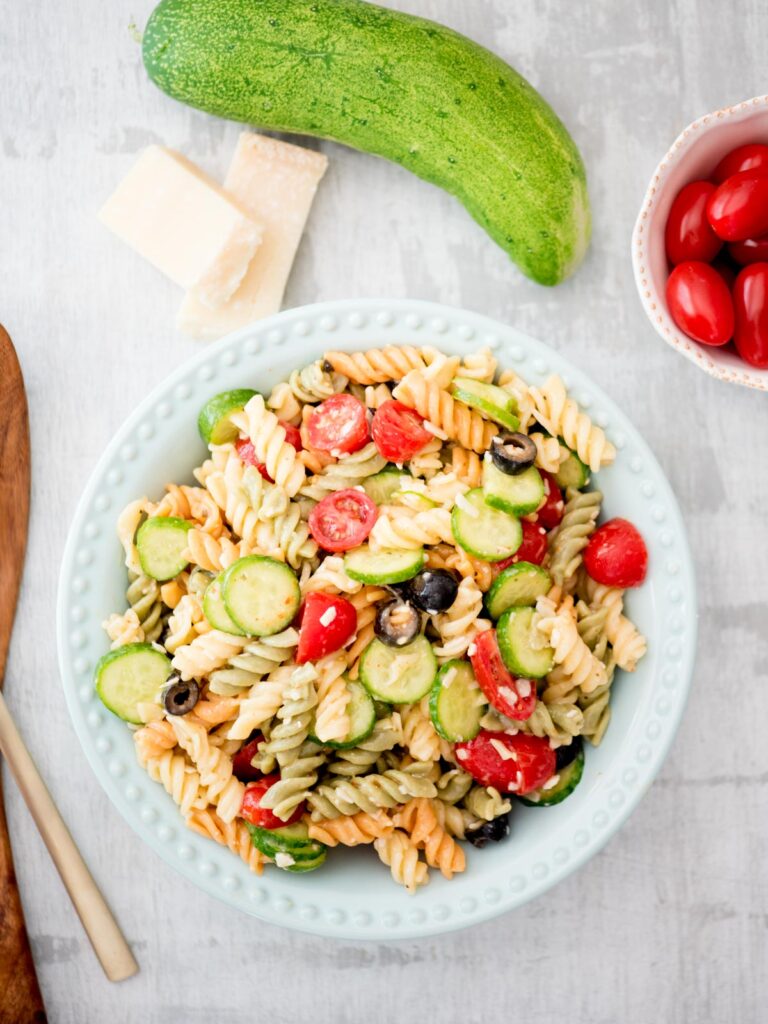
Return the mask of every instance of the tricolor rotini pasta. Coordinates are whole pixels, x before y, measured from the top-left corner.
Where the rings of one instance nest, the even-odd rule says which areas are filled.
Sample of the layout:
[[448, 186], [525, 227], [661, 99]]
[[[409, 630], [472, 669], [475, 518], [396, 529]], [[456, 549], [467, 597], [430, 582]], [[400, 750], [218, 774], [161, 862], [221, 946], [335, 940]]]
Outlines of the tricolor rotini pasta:
[[97, 689], [106, 706], [130, 723], [138, 762], [176, 804], [190, 830], [227, 848], [255, 873], [267, 866], [297, 873], [315, 870], [336, 847], [372, 846], [398, 883], [414, 894], [437, 869], [447, 880], [467, 868], [467, 847], [504, 839], [513, 805], [556, 806], [578, 785], [585, 761], [582, 740], [598, 745], [609, 727], [615, 678], [636, 668], [648, 644], [625, 610], [626, 589], [589, 575], [591, 545], [599, 539], [603, 497], [588, 478], [617, 456], [612, 442], [568, 394], [559, 377], [532, 386], [515, 372], [500, 369], [490, 350], [449, 354], [430, 348], [392, 345], [355, 352], [329, 350], [270, 387], [226, 392], [210, 399], [198, 421], [209, 452], [192, 474], [197, 483], [170, 483], [155, 500], [141, 496], [121, 513], [116, 527], [128, 578], [125, 606], [103, 622], [111, 647], [97, 668]]

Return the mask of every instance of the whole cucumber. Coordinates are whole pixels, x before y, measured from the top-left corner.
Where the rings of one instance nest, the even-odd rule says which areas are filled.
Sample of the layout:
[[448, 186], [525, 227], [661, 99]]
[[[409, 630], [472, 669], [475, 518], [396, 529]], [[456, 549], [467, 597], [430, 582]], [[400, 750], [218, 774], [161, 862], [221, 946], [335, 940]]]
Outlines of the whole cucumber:
[[274, 130], [325, 137], [392, 160], [454, 195], [529, 277], [544, 285], [558, 284], [579, 265], [590, 239], [590, 219], [585, 172], [579, 152], [560, 120], [529, 83], [498, 57], [458, 33], [436, 23], [357, 0], [163, 0], [152, 13], [143, 38], [143, 61], [152, 80], [171, 97], [214, 114]]

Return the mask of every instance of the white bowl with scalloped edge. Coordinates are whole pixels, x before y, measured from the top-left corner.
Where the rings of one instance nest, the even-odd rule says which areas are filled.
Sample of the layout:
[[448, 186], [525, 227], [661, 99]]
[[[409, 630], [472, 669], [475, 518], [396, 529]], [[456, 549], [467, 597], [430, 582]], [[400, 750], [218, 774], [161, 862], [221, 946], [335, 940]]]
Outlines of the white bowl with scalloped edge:
[[[171, 866], [204, 891], [267, 922], [332, 937], [357, 939], [409, 939], [478, 923], [528, 901], [569, 874], [596, 853], [627, 818], [655, 776], [672, 741], [684, 707], [692, 670], [696, 636], [696, 595], [692, 563], [680, 512], [670, 487], [645, 441], [612, 400], [564, 357], [519, 331], [474, 313], [416, 301], [364, 300], [327, 303], [288, 311], [232, 335], [198, 353], [153, 390], [117, 432], [94, 471], [72, 522], [61, 571], [57, 615], [58, 642], [64, 689], [77, 734], [98, 779], [123, 817]], [[615, 465], [597, 475], [606, 514], [632, 518], [645, 537], [650, 552], [648, 580], [628, 597], [628, 612], [649, 639], [649, 652], [632, 677], [616, 678], [613, 717], [601, 747], [588, 749], [583, 780], [569, 800], [552, 808], [515, 806], [510, 839], [482, 850], [467, 847], [468, 871], [448, 882], [433, 870], [431, 882], [412, 897], [394, 883], [370, 849], [332, 850], [323, 869], [304, 876], [268, 869], [258, 878], [228, 850], [186, 830], [171, 797], [136, 764], [130, 730], [100, 704], [93, 687], [93, 667], [108, 645], [100, 625], [109, 612], [124, 605], [125, 572], [114, 523], [121, 508], [138, 494], [160, 494], [167, 480], [186, 481], [206, 452], [196, 430], [197, 411], [212, 393], [240, 386], [268, 389], [292, 370], [330, 347], [351, 350], [396, 343], [430, 344], [459, 355], [489, 344], [503, 367], [512, 367], [531, 382], [541, 382], [551, 373], [560, 373], [574, 396], [607, 432], [619, 451]]]
[[688, 337], [676, 326], [669, 312], [665, 295], [669, 271], [665, 252], [664, 231], [671, 204], [682, 187], [692, 181], [707, 178], [724, 155], [736, 147], [753, 142], [768, 143], [768, 95], [763, 95], [703, 116], [683, 130], [654, 172], [634, 228], [632, 240], [632, 256], [635, 279], [641, 301], [654, 328], [666, 342], [704, 371], [720, 380], [768, 391], [768, 370], [750, 366], [739, 357], [731, 344], [721, 348], [701, 345]]

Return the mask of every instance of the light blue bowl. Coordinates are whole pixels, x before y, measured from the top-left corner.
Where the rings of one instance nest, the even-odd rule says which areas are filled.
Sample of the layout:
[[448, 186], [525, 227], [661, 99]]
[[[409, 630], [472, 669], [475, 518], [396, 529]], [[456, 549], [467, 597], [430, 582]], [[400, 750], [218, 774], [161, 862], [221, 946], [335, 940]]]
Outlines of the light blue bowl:
[[[58, 602], [58, 642], [65, 693], [77, 734], [101, 785], [136, 832], [180, 873], [211, 895], [266, 921], [324, 936], [353, 939], [408, 939], [455, 929], [486, 920], [534, 898], [592, 857], [625, 821], [657, 773], [679, 724], [690, 682], [696, 638], [696, 595], [692, 564], [681, 516], [673, 493], [649, 447], [612, 400], [560, 355], [519, 331], [476, 314], [416, 301], [367, 300], [326, 303], [285, 312], [208, 346], [159, 385], [117, 432], [91, 477], [72, 524], [62, 566]], [[212, 393], [248, 385], [265, 390], [330, 347], [351, 350], [392, 343], [430, 344], [459, 355], [490, 344], [502, 367], [512, 367], [530, 382], [541, 382], [552, 372], [560, 373], [575, 398], [605, 430], [618, 449], [616, 464], [598, 475], [607, 515], [631, 518], [645, 537], [650, 553], [648, 580], [628, 600], [628, 612], [649, 639], [649, 652], [634, 675], [619, 673], [613, 690], [613, 717], [602, 746], [588, 749], [584, 779], [571, 798], [554, 808], [514, 807], [510, 840], [479, 850], [467, 847], [468, 870], [448, 883], [433, 870], [431, 883], [412, 897], [394, 883], [371, 850], [333, 850], [324, 868], [303, 877], [269, 869], [257, 878], [230, 851], [188, 831], [170, 798], [136, 764], [130, 730], [102, 706], [93, 690], [93, 668], [108, 644], [99, 625], [111, 610], [124, 608], [125, 572], [115, 530], [116, 516], [128, 501], [140, 495], [159, 496], [167, 481], [187, 481], [206, 451], [195, 429], [198, 410]]]

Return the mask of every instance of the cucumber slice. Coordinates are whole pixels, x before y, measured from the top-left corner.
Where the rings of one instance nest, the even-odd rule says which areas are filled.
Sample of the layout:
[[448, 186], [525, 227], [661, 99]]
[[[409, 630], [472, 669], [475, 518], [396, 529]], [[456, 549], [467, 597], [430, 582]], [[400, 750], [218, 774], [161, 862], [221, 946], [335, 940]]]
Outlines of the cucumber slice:
[[321, 741], [312, 732], [313, 724], [310, 730], [310, 739], [319, 744], [335, 749], [343, 749], [355, 747], [369, 737], [373, 731], [376, 721], [376, 710], [373, 700], [365, 688], [357, 680], [347, 680], [347, 688], [350, 694], [350, 700], [346, 710], [350, 721], [350, 728], [344, 740], [328, 741]]
[[508, 669], [517, 676], [535, 679], [544, 677], [552, 668], [554, 652], [550, 646], [539, 649], [532, 646], [534, 607], [511, 607], [503, 613], [497, 624], [497, 637], [502, 658]]
[[584, 762], [584, 753], [582, 748], [573, 761], [559, 771], [555, 777], [558, 781], [547, 789], [543, 787], [517, 798], [524, 804], [530, 806], [551, 806], [562, 802], [573, 792], [583, 776]]
[[451, 391], [454, 398], [464, 404], [477, 409], [489, 418], [515, 432], [519, 426], [519, 419], [517, 415], [517, 402], [514, 396], [496, 385], [480, 382], [470, 378], [456, 377], [452, 383]]
[[344, 558], [344, 570], [352, 579], [369, 584], [396, 584], [412, 578], [423, 568], [425, 558], [423, 549], [409, 550], [384, 550], [373, 553], [368, 545], [364, 544], [346, 554]]
[[514, 515], [525, 515], [537, 510], [544, 496], [544, 482], [538, 469], [533, 465], [517, 475], [509, 475], [502, 472], [494, 464], [490, 456], [486, 454], [483, 461], [483, 479], [482, 488], [486, 502], [489, 506]]
[[437, 507], [439, 503], [414, 490], [400, 489], [392, 494], [391, 501], [398, 504], [404, 505], [418, 511], [427, 511]]
[[524, 561], [510, 566], [502, 571], [494, 581], [485, 598], [486, 609], [491, 618], [497, 619], [509, 608], [515, 606], [527, 606], [535, 604], [538, 597], [546, 594], [553, 585], [549, 573], [540, 566]]
[[141, 524], [136, 535], [136, 544], [142, 569], [149, 576], [159, 581], [171, 580], [186, 568], [188, 561], [183, 555], [187, 545], [187, 534], [193, 525], [184, 519], [173, 517], [150, 517]]
[[295, 617], [301, 602], [301, 592], [295, 573], [286, 564], [266, 556], [250, 555], [236, 561], [224, 574], [221, 585], [225, 608], [235, 625], [248, 636], [268, 636], [279, 632], [287, 627]]
[[293, 873], [305, 873], [317, 869], [326, 861], [327, 849], [323, 844], [321, 854], [313, 859], [297, 859], [294, 864], [285, 864], [283, 869]]
[[237, 389], [218, 394], [207, 401], [199, 413], [198, 422], [198, 430], [205, 443], [218, 445], [233, 441], [238, 437], [238, 430], [231, 422], [229, 418], [232, 413], [240, 411], [257, 392], [251, 389]]
[[451, 660], [441, 667], [431, 692], [429, 705], [431, 718], [436, 730], [441, 737], [451, 742], [464, 742], [472, 739], [479, 733], [481, 726], [480, 721], [487, 707], [471, 666], [467, 661]]
[[[307, 825], [302, 821], [294, 824], [271, 830], [246, 823], [253, 844], [266, 856], [274, 859], [280, 855], [291, 857], [294, 863], [302, 861], [313, 861], [321, 856], [326, 850], [325, 845], [309, 838]], [[290, 866], [278, 864], [278, 866]]]
[[373, 697], [390, 704], [404, 704], [417, 702], [430, 691], [434, 683], [437, 670], [437, 662], [431, 645], [424, 635], [420, 635], [409, 644], [396, 649], [375, 638], [364, 651], [360, 661], [360, 680]]
[[560, 440], [560, 447], [567, 452], [567, 456], [561, 464], [555, 477], [556, 484], [562, 489], [570, 488], [581, 489], [589, 482], [590, 474], [588, 466]]
[[492, 562], [500, 561], [515, 554], [522, 542], [522, 526], [517, 518], [487, 506], [482, 488], [476, 488], [458, 499], [453, 509], [451, 519], [452, 532], [457, 543], [475, 557]]
[[95, 672], [95, 685], [96, 691], [103, 704], [118, 717], [133, 724], [142, 724], [138, 710], [138, 704], [156, 702], [165, 686], [172, 670], [171, 662], [163, 653], [149, 643], [136, 643], [123, 646], [104, 655], [97, 664]]
[[245, 636], [243, 631], [236, 625], [227, 611], [222, 594], [222, 580], [225, 573], [221, 573], [210, 582], [205, 591], [203, 599], [203, 612], [206, 619], [212, 628], [235, 635]]
[[405, 481], [410, 475], [407, 471], [398, 469], [394, 466], [387, 466], [378, 473], [366, 479], [361, 483], [365, 492], [377, 505], [388, 504], [394, 493], [403, 487]]

